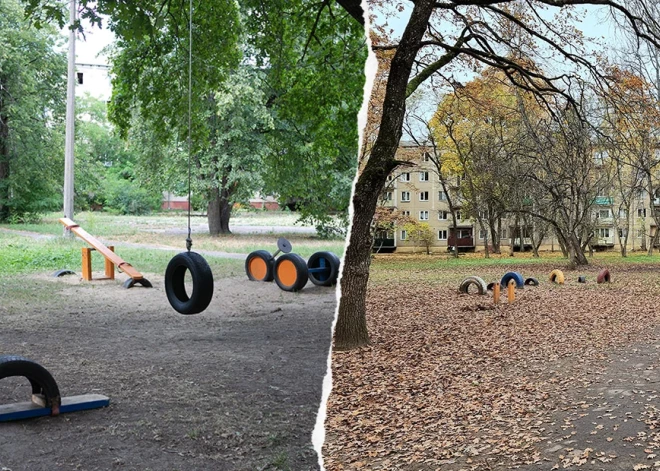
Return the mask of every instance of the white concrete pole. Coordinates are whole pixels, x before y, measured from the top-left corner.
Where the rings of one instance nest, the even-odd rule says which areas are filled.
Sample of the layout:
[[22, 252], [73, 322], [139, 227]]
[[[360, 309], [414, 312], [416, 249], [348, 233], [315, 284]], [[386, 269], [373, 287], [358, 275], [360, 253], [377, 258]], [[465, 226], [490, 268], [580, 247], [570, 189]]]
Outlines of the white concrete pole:
[[[70, 0], [70, 23], [71, 29], [69, 35], [68, 62], [67, 89], [66, 122], [65, 147], [64, 195], [64, 216], [73, 220], [74, 206], [74, 154], [75, 132], [75, 36], [75, 32], [73, 26], [76, 20], [76, 0]], [[71, 236], [71, 232], [66, 227], [63, 234]]]

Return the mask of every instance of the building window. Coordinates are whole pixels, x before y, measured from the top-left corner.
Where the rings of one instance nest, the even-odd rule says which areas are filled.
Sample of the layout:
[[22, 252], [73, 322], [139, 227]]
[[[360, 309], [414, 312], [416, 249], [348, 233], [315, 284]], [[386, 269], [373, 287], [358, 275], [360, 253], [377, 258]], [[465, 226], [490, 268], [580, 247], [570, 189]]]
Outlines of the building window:
[[401, 230], [401, 233], [400, 240], [404, 241], [407, 240], [408, 236], [407, 235], [407, 231], [405, 230]]
[[472, 237], [472, 230], [470, 229], [459, 229], [458, 232], [458, 237], [459, 239], [470, 238]]
[[401, 201], [404, 202], [409, 202], [410, 200], [410, 192], [408, 191], [402, 191], [401, 194]]
[[409, 182], [410, 180], [410, 173], [408, 172], [404, 173], [402, 173], [400, 177], [400, 181], [405, 182]]
[[391, 201], [393, 197], [393, 196], [392, 192], [388, 191], [383, 194], [383, 200], [386, 201]]
[[626, 219], [628, 215], [628, 210], [626, 209], [620, 209], [619, 212], [619, 218]]
[[462, 220], [462, 216], [460, 211], [456, 211], [456, 219], [458, 220]]
[[403, 216], [409, 217], [410, 215], [410, 211], [408, 210], [406, 210], [401, 212]]
[[608, 228], [600, 228], [599, 231], [599, 237], [602, 238], [609, 238], [610, 236], [610, 229]]
[[508, 237], [508, 233], [506, 228], [502, 228], [501, 230], [500, 239], [507, 239]]
[[439, 191], [438, 196], [438, 200], [441, 201], [447, 201], [447, 196], [445, 192], [443, 191]]
[[646, 208], [638, 208], [637, 213], [639, 218], [645, 218], [646, 216]]
[[618, 229], [618, 234], [619, 238], [623, 238], [627, 237], [628, 233], [628, 229]]
[[426, 152], [422, 155], [421, 161], [422, 160], [424, 162], [428, 162], [432, 159], [430, 159], [430, 154]]
[[447, 230], [439, 230], [438, 233], [438, 240], [447, 240]]
[[447, 220], [449, 216], [449, 215], [448, 211], [447, 211], [442, 210], [438, 211], [438, 219], [441, 220]]
[[419, 220], [421, 221], [425, 221], [429, 219], [429, 212], [426, 210], [424, 210], [419, 212]]
[[597, 218], [610, 218], [610, 211], [609, 209], [605, 209], [603, 210], [599, 210], [597, 214]]
[[419, 181], [425, 181], [425, 182], [429, 181], [429, 172], [427, 171], [423, 171], [419, 172]]
[[429, 192], [427, 191], [422, 191], [424, 192], [419, 192], [419, 201], [429, 201]]

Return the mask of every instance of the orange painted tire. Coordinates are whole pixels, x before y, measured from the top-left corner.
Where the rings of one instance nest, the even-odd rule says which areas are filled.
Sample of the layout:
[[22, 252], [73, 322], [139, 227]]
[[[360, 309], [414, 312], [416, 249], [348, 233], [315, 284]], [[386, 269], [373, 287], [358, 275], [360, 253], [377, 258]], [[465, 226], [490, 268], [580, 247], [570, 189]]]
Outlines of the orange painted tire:
[[605, 282], [610, 283], [611, 279], [610, 278], [610, 273], [608, 269], [602, 269], [599, 273], [597, 277], [597, 283], [601, 283]]
[[550, 273], [549, 280], [551, 282], [559, 284], [564, 284], [565, 279], [564, 276], [563, 272], [561, 270], [555, 269]]
[[274, 261], [272, 256], [268, 251], [262, 250], [258, 250], [250, 253], [247, 257], [245, 263], [245, 270], [248, 277], [251, 281], [273, 281], [273, 273]]
[[293, 292], [301, 290], [307, 283], [309, 274], [307, 265], [305, 261], [300, 255], [292, 253], [282, 255], [276, 260], [274, 270], [275, 281], [280, 288], [285, 291], [289, 291]]

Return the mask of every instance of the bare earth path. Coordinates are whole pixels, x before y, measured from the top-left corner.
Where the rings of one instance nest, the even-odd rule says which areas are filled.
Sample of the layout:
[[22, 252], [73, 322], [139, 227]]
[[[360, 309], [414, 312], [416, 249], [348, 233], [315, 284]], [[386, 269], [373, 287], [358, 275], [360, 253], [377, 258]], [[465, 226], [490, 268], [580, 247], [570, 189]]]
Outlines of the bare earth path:
[[[206, 312], [195, 316], [181, 316], [169, 307], [160, 275], [146, 274], [156, 288], [121, 289], [121, 280], [86, 283], [73, 276], [57, 279], [40, 277], [17, 280], [0, 280], [0, 354], [18, 354], [36, 360], [49, 369], [58, 382], [64, 396], [98, 392], [112, 398], [110, 408], [0, 425], [0, 467], [3, 471], [78, 470], [318, 470], [316, 455], [311, 446], [311, 434], [316, 418], [330, 342], [330, 330], [336, 304], [335, 289], [309, 285], [300, 293], [283, 292], [273, 283], [248, 282], [244, 277], [216, 280], [214, 298]], [[24, 378], [11, 378], [0, 381], [0, 403], [27, 401], [30, 388]]]

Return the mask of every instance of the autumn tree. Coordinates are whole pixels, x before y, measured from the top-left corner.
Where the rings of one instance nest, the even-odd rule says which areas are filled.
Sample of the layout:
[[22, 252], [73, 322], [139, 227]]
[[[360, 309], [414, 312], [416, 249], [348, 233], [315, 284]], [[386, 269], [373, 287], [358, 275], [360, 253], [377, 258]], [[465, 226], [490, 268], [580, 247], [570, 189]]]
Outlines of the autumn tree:
[[[396, 151], [401, 136], [407, 98], [424, 82], [432, 77], [451, 80], [451, 67], [486, 65], [501, 69], [514, 84], [538, 95], [541, 102], [548, 93], [561, 94], [574, 106], [570, 86], [578, 72], [571, 70], [558, 74], [540, 73], [510, 59], [510, 51], [517, 48], [518, 41], [510, 41], [502, 29], [513, 26], [524, 31], [538, 47], [521, 50], [521, 55], [541, 60], [548, 50], [564, 58], [566, 63], [602, 81], [604, 77], [601, 70], [581, 46], [582, 34], [572, 25], [566, 12], [571, 6], [598, 3], [593, 0], [537, 0], [526, 3], [522, 11], [513, 13], [509, 2], [498, 0], [468, 0], [440, 2], [433, 0], [418, 0], [412, 3], [406, 27], [399, 39], [379, 48], [395, 50], [389, 73], [378, 136], [356, 182], [353, 199], [353, 221], [350, 239], [345, 256], [341, 284], [342, 293], [335, 332], [335, 349], [348, 349], [367, 344], [369, 340], [366, 321], [366, 292], [369, 275], [371, 241], [369, 232], [379, 193], [391, 171], [397, 166]], [[653, 29], [648, 14], [633, 15], [621, 0], [608, 0], [607, 8], [621, 12], [634, 27], [640, 39], [660, 45], [660, 36]], [[373, 1], [369, 4], [380, 11], [388, 5], [384, 2]], [[549, 21], [547, 12], [540, 12], [549, 8], [556, 9], [554, 18]], [[643, 0], [630, 0], [637, 4], [643, 4]]]

